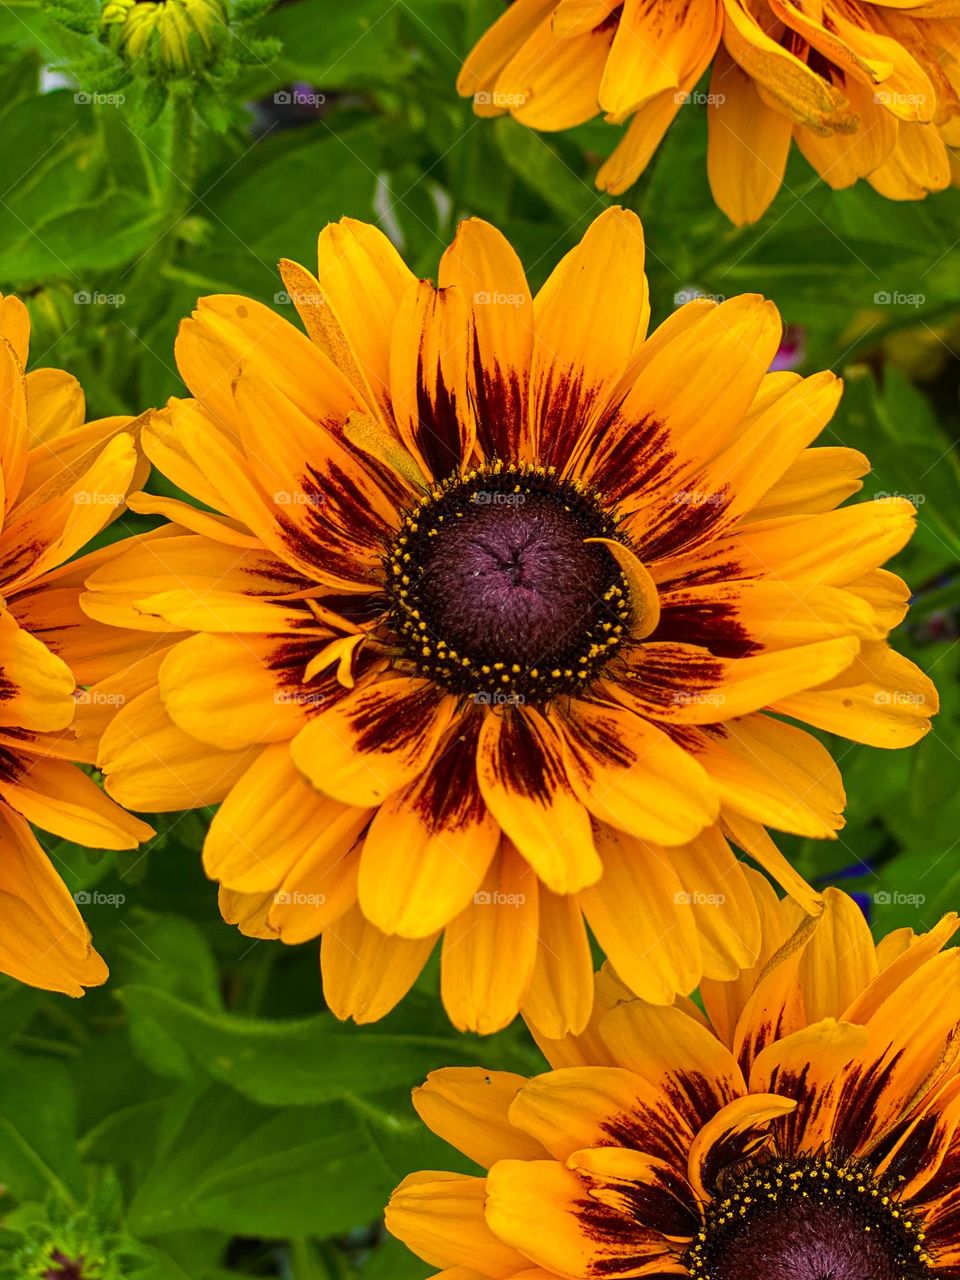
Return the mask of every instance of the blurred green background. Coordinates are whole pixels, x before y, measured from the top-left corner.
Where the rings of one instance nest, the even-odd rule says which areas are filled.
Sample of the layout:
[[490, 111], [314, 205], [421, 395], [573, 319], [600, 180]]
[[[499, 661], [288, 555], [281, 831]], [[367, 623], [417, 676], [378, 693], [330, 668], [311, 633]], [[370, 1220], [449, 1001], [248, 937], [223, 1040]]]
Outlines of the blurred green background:
[[[276, 44], [245, 46], [249, 56], [218, 82], [175, 89], [166, 107], [142, 77], [117, 78], [88, 33], [98, 7], [83, 0], [60, 14], [25, 0], [0, 5], [0, 54], [4, 87], [0, 131], [0, 288], [24, 297], [33, 315], [32, 364], [65, 367], [82, 379], [91, 416], [141, 410], [182, 392], [171, 354], [178, 321], [205, 292], [246, 292], [293, 316], [275, 268], [281, 255], [313, 265], [317, 230], [343, 214], [379, 222], [419, 273], [431, 275], [460, 218], [478, 214], [498, 224], [517, 247], [536, 287], [604, 205], [592, 180], [616, 133], [600, 123], [557, 137], [539, 137], [508, 121], [479, 121], [453, 91], [461, 57], [502, 6], [499, 0], [304, 0], [278, 5], [256, 24]], [[535, 1070], [540, 1058], [520, 1026], [484, 1042], [452, 1033], [438, 1005], [435, 967], [396, 1014], [374, 1029], [344, 1028], [323, 1011], [315, 947], [252, 942], [221, 922], [198, 855], [208, 814], [166, 817], [155, 841], [137, 855], [96, 854], [51, 841], [46, 845], [83, 908], [112, 973], [109, 986], [76, 1003], [0, 981], [0, 1276], [46, 1276], [51, 1247], [88, 1258], [82, 1280], [220, 1280], [240, 1276], [417, 1280], [429, 1270], [383, 1236], [379, 1215], [390, 1189], [408, 1170], [456, 1161], [415, 1122], [408, 1091], [430, 1068], [448, 1063]], [[655, 322], [695, 291], [720, 297], [753, 290], [774, 298], [791, 330], [785, 356], [804, 372], [830, 366], [848, 379], [843, 407], [822, 442], [857, 446], [875, 463], [863, 495], [908, 494], [920, 508], [920, 532], [896, 565], [916, 594], [897, 643], [937, 679], [945, 706], [932, 734], [915, 750], [891, 754], [834, 741], [849, 791], [848, 825], [837, 842], [782, 841], [808, 878], [858, 891], [877, 933], [906, 924], [922, 930], [960, 899], [960, 717], [956, 678], [960, 600], [957, 461], [960, 316], [960, 191], [915, 204], [887, 204], [866, 186], [832, 194], [795, 155], [780, 196], [759, 226], [737, 231], [713, 208], [706, 181], [704, 108], [688, 105], [640, 185], [623, 199], [644, 216]], [[130, 517], [114, 527], [118, 537], [141, 526]]]

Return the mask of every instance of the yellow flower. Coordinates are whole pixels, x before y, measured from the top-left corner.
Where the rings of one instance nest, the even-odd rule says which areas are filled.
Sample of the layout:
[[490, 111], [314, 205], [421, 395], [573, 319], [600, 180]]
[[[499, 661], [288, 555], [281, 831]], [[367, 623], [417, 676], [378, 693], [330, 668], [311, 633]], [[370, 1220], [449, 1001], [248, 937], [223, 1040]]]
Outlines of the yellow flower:
[[[955, 4], [917, 4], [912, 0], [832, 0], [806, 7], [783, 0], [689, 0], [686, 4], [654, 4], [641, 0], [516, 0], [474, 47], [464, 64], [457, 87], [481, 116], [509, 113], [519, 122], [539, 130], [564, 130], [601, 114], [611, 124], [630, 123], [624, 137], [598, 174], [598, 187], [614, 194], [628, 189], [642, 173], [682, 105], [689, 102], [706, 107], [709, 129], [708, 172], [716, 203], [737, 225], [758, 220], [780, 188], [792, 138], [818, 174], [833, 188], [846, 188], [863, 176], [888, 199], [917, 199], [950, 185], [952, 146], [960, 145], [960, 60], [957, 56], [960, 11]], [[710, 65], [713, 71], [707, 91], [695, 88]]]
[[942, 949], [959, 925], [953, 914], [924, 936], [901, 929], [876, 945], [854, 900], [828, 889], [824, 914], [815, 923], [750, 873], [765, 927], [760, 964], [733, 983], [704, 983], [705, 1015], [690, 1002], [660, 1008], [635, 999], [608, 969], [598, 975], [593, 1015], [584, 1035], [540, 1043], [551, 1069], [531, 1079], [501, 1071], [464, 1068], [437, 1070], [413, 1096], [418, 1114], [433, 1131], [488, 1172], [478, 1177], [442, 1172], [417, 1172], [400, 1184], [386, 1212], [388, 1228], [448, 1280], [587, 1280], [679, 1276], [705, 1280], [952, 1280], [960, 1263], [956, 1180], [960, 1174], [960, 951]]
[[74, 901], [30, 829], [31, 822], [57, 836], [97, 849], [130, 849], [152, 834], [150, 827], [120, 810], [74, 762], [94, 763], [100, 730], [116, 703], [92, 698], [77, 687], [105, 679], [130, 648], [115, 632], [88, 619], [78, 605], [83, 578], [109, 557], [109, 550], [76, 559], [77, 553], [123, 510], [127, 490], [145, 479], [146, 467], [137, 450], [131, 419], [110, 418], [84, 424], [84, 397], [77, 380], [60, 370], [40, 369], [25, 375], [30, 326], [25, 306], [15, 297], [0, 298], [0, 465], [2, 469], [3, 525], [0, 535], [0, 883], [5, 927], [0, 932], [0, 971], [30, 984], [79, 996], [85, 987], [103, 982], [107, 974]]
[[532, 299], [519, 260], [502, 236], [485, 222], [466, 221], [440, 264], [440, 288], [416, 279], [376, 228], [346, 220], [320, 234], [319, 278], [290, 262], [281, 271], [310, 337], [249, 298], [208, 297], [180, 330], [176, 359], [195, 400], [174, 401], [144, 429], [144, 447], [158, 468], [208, 509], [134, 494], [132, 508], [167, 516], [177, 524], [134, 545], [91, 577], [85, 606], [100, 620], [167, 633], [156, 685], [123, 709], [103, 739], [101, 762], [113, 797], [146, 812], [222, 802], [205, 842], [205, 870], [222, 884], [222, 911], [249, 933], [298, 942], [321, 934], [326, 999], [337, 1014], [369, 1022], [385, 1014], [410, 987], [443, 932], [442, 997], [455, 1024], [491, 1032], [524, 1009], [559, 1035], [588, 1017], [593, 974], [584, 917], [626, 983], [658, 1002], [754, 963], [760, 923], [729, 836], [814, 913], [820, 901], [775, 848], [763, 825], [828, 838], [842, 825], [842, 782], [827, 749], [783, 715], [877, 746], [906, 746], [924, 733], [937, 698], [928, 678], [887, 646], [886, 633], [906, 612], [906, 586], [877, 567], [909, 539], [916, 513], [902, 498], [834, 509], [858, 489], [868, 461], [849, 448], [808, 449], [833, 414], [842, 386], [832, 374], [768, 373], [782, 333], [776, 309], [758, 296], [689, 303], [649, 337], [642, 229], [634, 214], [608, 210]]
[[185, 73], [204, 65], [214, 47], [217, 34], [226, 22], [227, 14], [223, 0], [106, 0], [100, 16], [101, 30], [112, 39], [118, 49], [128, 61], [134, 62], [143, 58], [156, 59], [162, 66], [175, 73]]

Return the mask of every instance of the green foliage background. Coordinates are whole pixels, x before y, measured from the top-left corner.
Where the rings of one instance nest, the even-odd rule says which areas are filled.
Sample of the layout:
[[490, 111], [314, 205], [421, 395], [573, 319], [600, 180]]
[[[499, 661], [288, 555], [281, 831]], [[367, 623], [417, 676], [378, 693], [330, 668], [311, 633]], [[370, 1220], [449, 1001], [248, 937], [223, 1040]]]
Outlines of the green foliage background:
[[[239, 1275], [416, 1280], [429, 1270], [383, 1237], [379, 1214], [391, 1188], [408, 1170], [457, 1160], [416, 1123], [408, 1092], [432, 1066], [467, 1063], [535, 1071], [539, 1056], [520, 1026], [484, 1042], [452, 1033], [440, 1009], [432, 966], [398, 1012], [372, 1030], [341, 1026], [323, 1008], [315, 948], [252, 942], [221, 922], [198, 855], [208, 814], [164, 818], [157, 840], [137, 855], [94, 854], [50, 840], [48, 847], [72, 892], [102, 895], [85, 912], [112, 974], [109, 986], [76, 1003], [0, 981], [0, 1276], [38, 1276], [50, 1244], [86, 1253], [90, 1280], [224, 1280]], [[141, 83], [85, 84], [93, 39], [66, 30], [32, 0], [1, 3], [0, 287], [25, 297], [33, 317], [32, 363], [67, 368], [83, 381], [91, 415], [139, 411], [182, 392], [171, 354], [178, 321], [205, 292], [247, 292], [287, 313], [275, 264], [281, 255], [312, 264], [318, 228], [344, 214], [380, 222], [419, 273], [431, 274], [460, 217], [481, 214], [506, 231], [538, 284], [604, 205], [591, 180], [615, 133], [599, 123], [560, 137], [539, 137], [507, 121], [479, 121], [453, 91], [461, 56], [501, 7], [499, 0], [302, 0], [281, 4], [258, 25], [278, 46], [250, 58], [229, 88], [184, 95], [157, 114]], [[831, 194], [795, 156], [781, 195], [758, 227], [734, 230], [714, 208], [706, 185], [704, 109], [685, 107], [653, 166], [626, 201], [644, 216], [655, 321], [669, 313], [680, 291], [767, 293], [805, 334], [805, 370], [831, 366], [849, 380], [843, 407], [823, 441], [861, 447], [876, 465], [863, 494], [917, 494], [921, 530], [896, 566], [917, 593], [898, 643], [936, 677], [945, 705], [934, 731], [915, 751], [891, 754], [833, 742], [849, 788], [848, 825], [837, 843], [783, 842], [808, 877], [860, 891], [878, 933], [904, 924], [923, 929], [960, 900], [960, 714], [956, 685], [960, 542], [957, 480], [960, 191], [901, 206], [884, 202], [867, 187]], [[295, 85], [325, 99], [313, 109], [278, 108], [272, 96]], [[197, 104], [192, 145], [172, 137]], [[123, 102], [77, 102], [100, 88]], [[876, 296], [900, 293], [914, 302], [888, 305]], [[141, 526], [129, 516], [114, 531], [119, 537]], [[77, 301], [81, 294], [111, 296], [112, 304]]]

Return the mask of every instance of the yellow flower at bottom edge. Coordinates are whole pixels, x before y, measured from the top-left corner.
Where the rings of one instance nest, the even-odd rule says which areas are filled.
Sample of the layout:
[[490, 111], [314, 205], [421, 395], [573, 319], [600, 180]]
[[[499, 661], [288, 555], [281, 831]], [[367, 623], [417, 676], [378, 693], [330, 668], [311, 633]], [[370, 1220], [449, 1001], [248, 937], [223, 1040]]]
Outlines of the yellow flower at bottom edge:
[[[682, 105], [705, 106], [709, 129], [708, 172], [716, 204], [738, 225], [758, 220], [780, 189], [792, 140], [828, 185], [844, 189], [864, 177], [888, 199], [916, 199], [949, 186], [954, 161], [950, 148], [960, 145], [960, 60], [957, 56], [960, 8], [954, 1], [918, 5], [912, 0], [827, 0], [813, 9], [774, 0], [691, 0], [684, 4], [653, 4], [640, 0], [516, 0], [479, 41], [467, 58], [458, 81], [459, 93], [473, 99], [478, 115], [510, 114], [520, 123], [539, 130], [564, 130], [602, 114], [610, 124], [630, 123], [624, 137], [598, 174], [598, 187], [616, 194], [629, 188], [643, 172]], [[707, 93], [695, 88], [709, 66], [713, 69]]]
[[108, 549], [76, 560], [77, 553], [123, 510], [128, 489], [142, 484], [148, 468], [138, 451], [132, 419], [115, 417], [84, 424], [84, 397], [78, 382], [63, 370], [39, 369], [24, 375], [29, 343], [29, 317], [19, 298], [0, 298], [0, 467], [2, 471], [2, 529], [0, 533], [0, 947], [0, 970], [26, 983], [79, 996], [85, 987], [103, 982], [107, 974], [75, 902], [31, 830], [31, 823], [57, 836], [95, 849], [130, 849], [152, 834], [151, 828], [123, 811], [73, 762], [94, 763], [103, 725], [116, 708], [116, 700], [91, 698], [77, 686], [106, 680], [115, 668], [127, 664], [142, 645], [89, 619], [78, 606], [83, 579], [113, 553]]
[[409, 990], [442, 932], [442, 997], [457, 1026], [494, 1031], [523, 1009], [558, 1035], [589, 1017], [593, 975], [585, 921], [632, 990], [659, 1003], [754, 963], [760, 920], [728, 836], [815, 913], [820, 901], [776, 849], [764, 826], [827, 839], [843, 825], [844, 790], [829, 751], [785, 716], [882, 747], [907, 746], [925, 733], [937, 697], [929, 680], [885, 642], [908, 605], [905, 584], [877, 567], [909, 539], [916, 513], [900, 498], [837, 509], [869, 467], [857, 451], [808, 447], [832, 416], [842, 388], [834, 374], [768, 373], [782, 334], [776, 308], [757, 296], [689, 303], [649, 336], [642, 228], [634, 215], [615, 209], [600, 216], [533, 301], [516, 254], [489, 224], [466, 221], [440, 264], [440, 289], [416, 279], [376, 228], [345, 220], [320, 234], [319, 278], [289, 262], [281, 270], [309, 335], [245, 297], [207, 297], [180, 330], [176, 359], [195, 400], [174, 401], [144, 428], [144, 447], [158, 468], [208, 508], [137, 494], [130, 506], [177, 522], [134, 543], [90, 577], [84, 607], [103, 622], [151, 631], [162, 647], [139, 672], [145, 692], [122, 709], [104, 737], [100, 761], [112, 796], [143, 813], [222, 802], [205, 841], [204, 868], [221, 884], [223, 913], [250, 934], [296, 943], [321, 935], [325, 995], [335, 1013], [368, 1022], [382, 1016]]
[[705, 1015], [691, 1002], [660, 1008], [635, 999], [609, 970], [598, 975], [594, 1011], [585, 1035], [540, 1043], [551, 1069], [531, 1079], [501, 1071], [461, 1068], [438, 1070], [414, 1096], [415, 1109], [433, 1131], [487, 1171], [484, 1177], [424, 1171], [408, 1177], [395, 1192], [386, 1213], [388, 1228], [448, 1280], [587, 1280], [679, 1276], [708, 1280], [950, 1280], [960, 1274], [960, 950], [941, 951], [959, 924], [952, 914], [924, 936], [901, 929], [876, 945], [854, 900], [828, 889], [824, 914], [815, 923], [751, 874], [765, 924], [761, 963], [734, 982], [703, 984]]

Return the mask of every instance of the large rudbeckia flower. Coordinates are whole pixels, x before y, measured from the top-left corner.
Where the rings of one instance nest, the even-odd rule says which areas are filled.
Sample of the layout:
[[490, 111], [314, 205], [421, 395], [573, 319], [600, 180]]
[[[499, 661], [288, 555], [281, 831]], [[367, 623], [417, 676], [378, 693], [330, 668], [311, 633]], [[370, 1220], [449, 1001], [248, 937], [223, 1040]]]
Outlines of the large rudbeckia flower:
[[[599, 188], [615, 193], [628, 189], [642, 173], [681, 106], [690, 101], [706, 105], [709, 128], [708, 174], [717, 204], [737, 225], [759, 219], [780, 188], [792, 139], [818, 174], [834, 188], [844, 188], [864, 177], [889, 199], [916, 199], [950, 184], [952, 147], [960, 143], [960, 62], [956, 54], [960, 9], [951, 4], [918, 4], [913, 0], [830, 0], [808, 8], [785, 0], [694, 0], [686, 4], [656, 4], [645, 0], [516, 0], [481, 39], [467, 59], [457, 85], [481, 116], [509, 113], [522, 124], [541, 130], [567, 129], [601, 114], [613, 125], [630, 122], [624, 137], [598, 175]], [[694, 89], [710, 64], [713, 72], [706, 94]]]
[[130, 418], [111, 418], [84, 424], [84, 398], [77, 381], [60, 370], [42, 369], [25, 374], [30, 320], [18, 298], [0, 298], [0, 473], [2, 477], [2, 530], [0, 534], [0, 902], [0, 971], [30, 984], [79, 996], [85, 987], [103, 982], [107, 972], [72, 897], [31, 830], [31, 823], [57, 836], [97, 849], [130, 849], [153, 833], [148, 826], [121, 810], [74, 762], [94, 763], [100, 729], [116, 704], [116, 698], [93, 699], [80, 686], [103, 680], [128, 649], [121, 635], [91, 621], [78, 607], [82, 580], [110, 555], [109, 551], [74, 559], [89, 540], [122, 511], [128, 488], [142, 483], [147, 467], [138, 452]]
[[387, 1211], [387, 1227], [448, 1280], [610, 1280], [680, 1276], [709, 1280], [949, 1280], [960, 1274], [960, 1074], [960, 951], [941, 951], [959, 923], [952, 915], [924, 936], [901, 929], [876, 946], [854, 901], [829, 889], [825, 911], [816, 923], [760, 883], [755, 886], [764, 923], [761, 964], [732, 983], [703, 984], [705, 1014], [690, 1002], [662, 1008], [634, 999], [609, 971], [598, 975], [594, 1012], [585, 1035], [540, 1043], [552, 1069], [531, 1079], [501, 1071], [464, 1068], [437, 1070], [414, 1096], [415, 1107], [429, 1128], [487, 1171], [484, 1177], [421, 1171], [400, 1184]]
[[686, 305], [649, 338], [641, 226], [631, 213], [604, 213], [532, 302], [520, 264], [506, 241], [484, 222], [466, 222], [440, 265], [440, 288], [414, 278], [375, 228], [347, 221], [321, 233], [319, 278], [288, 262], [282, 273], [310, 336], [247, 298], [208, 297], [180, 331], [176, 357], [195, 400], [174, 402], [144, 430], [145, 448], [159, 469], [214, 511], [134, 495], [134, 509], [166, 513], [180, 525], [149, 536], [93, 575], [85, 605], [100, 619], [167, 632], [157, 685], [122, 710], [104, 738], [101, 760], [111, 795], [142, 812], [223, 801], [205, 841], [205, 869], [222, 884], [224, 913], [249, 931], [297, 942], [323, 932], [322, 965], [330, 1007], [364, 1021], [383, 1015], [413, 982], [443, 930], [442, 996], [456, 1024], [491, 1031], [521, 1007], [560, 1034], [588, 1017], [593, 984], [584, 916], [625, 981], [647, 998], [668, 1002], [707, 976], [731, 977], [756, 957], [760, 922], [726, 832], [814, 912], [818, 901], [773, 846], [762, 824], [825, 838], [842, 826], [843, 787], [828, 751], [785, 716], [882, 746], [907, 745], [923, 733], [936, 697], [926, 677], [888, 648], [884, 636], [907, 608], [904, 584], [876, 567], [910, 537], [914, 508], [898, 499], [833, 510], [858, 488], [867, 460], [847, 448], [807, 449], [833, 413], [841, 388], [834, 375], [768, 374], [782, 330], [774, 307], [757, 296]]

